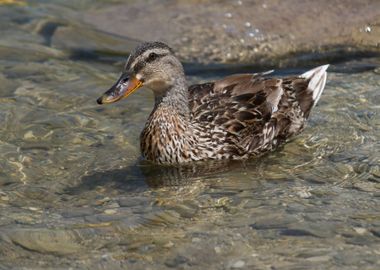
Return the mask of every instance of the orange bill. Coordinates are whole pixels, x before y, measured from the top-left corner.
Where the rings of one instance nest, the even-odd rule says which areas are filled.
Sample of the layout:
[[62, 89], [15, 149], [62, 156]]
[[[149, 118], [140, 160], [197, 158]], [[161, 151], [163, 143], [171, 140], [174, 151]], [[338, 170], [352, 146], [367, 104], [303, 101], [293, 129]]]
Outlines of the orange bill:
[[142, 82], [139, 80], [134, 76], [129, 77], [128, 75], [124, 74], [122, 74], [118, 81], [107, 91], [99, 98], [97, 99], [97, 103], [100, 104], [105, 104], [112, 103], [127, 97], [131, 94], [136, 90], [142, 86]]

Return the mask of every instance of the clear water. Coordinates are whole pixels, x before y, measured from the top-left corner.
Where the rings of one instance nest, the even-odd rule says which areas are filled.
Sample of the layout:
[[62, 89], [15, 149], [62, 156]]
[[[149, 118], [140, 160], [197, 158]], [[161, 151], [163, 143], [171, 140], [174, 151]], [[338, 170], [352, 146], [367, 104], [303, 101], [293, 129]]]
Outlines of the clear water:
[[[313, 113], [306, 131], [280, 150], [261, 158], [224, 166], [223, 170], [213, 164], [190, 168], [153, 166], [140, 159], [138, 136], [152, 107], [152, 94], [144, 88], [126, 100], [110, 106], [98, 106], [94, 100], [117, 78], [119, 68], [117, 62], [124, 53], [120, 44], [125, 41], [124, 50], [134, 46], [134, 41], [123, 40], [80, 24], [78, 11], [101, 3], [86, 1], [31, 1], [26, 5], [0, 5], [0, 12], [0, 154], [0, 269], [170, 269], [373, 269], [380, 268], [380, 129], [380, 85], [379, 58], [360, 59], [331, 66], [325, 93]], [[190, 81], [206, 81], [227, 73], [229, 69], [209, 72], [202, 67], [202, 76], [189, 76]], [[59, 32], [61, 25], [71, 25], [75, 31]], [[298, 72], [302, 70], [281, 70], [278, 75]]]

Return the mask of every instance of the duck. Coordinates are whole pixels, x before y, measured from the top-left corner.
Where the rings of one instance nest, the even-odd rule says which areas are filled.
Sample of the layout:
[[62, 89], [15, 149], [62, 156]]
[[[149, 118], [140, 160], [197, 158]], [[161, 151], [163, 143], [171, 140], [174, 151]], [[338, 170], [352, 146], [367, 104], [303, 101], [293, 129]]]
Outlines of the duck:
[[154, 92], [154, 105], [140, 136], [140, 147], [143, 158], [154, 163], [163, 164], [181, 164], [200, 161], [221, 160], [242, 160], [262, 155], [276, 149], [301, 132], [304, 128], [311, 111], [320, 98], [326, 83], [328, 65], [322, 65], [297, 76], [279, 77], [270, 77], [272, 71], [252, 74], [234, 74], [215, 81], [188, 85], [183, 66], [171, 47], [161, 41], [142, 42], [129, 55], [120, 77], [112, 87], [97, 99], [97, 104], [110, 104], [126, 98], [138, 89], [147, 88]]

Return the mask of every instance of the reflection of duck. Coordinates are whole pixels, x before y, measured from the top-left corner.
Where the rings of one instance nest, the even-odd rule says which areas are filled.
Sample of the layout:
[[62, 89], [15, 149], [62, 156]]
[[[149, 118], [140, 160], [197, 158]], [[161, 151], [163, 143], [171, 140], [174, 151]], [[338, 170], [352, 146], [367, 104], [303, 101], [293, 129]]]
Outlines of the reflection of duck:
[[[235, 169], [242, 169], [246, 166], [239, 161], [232, 162], [220, 161], [197, 162], [186, 164], [180, 164], [167, 166], [161, 165], [156, 165], [140, 159], [136, 164], [122, 169], [116, 169], [105, 171], [95, 171], [88, 175], [82, 176], [80, 184], [66, 189], [64, 193], [73, 194], [78, 194], [90, 190], [95, 189], [100, 186], [105, 189], [109, 188], [131, 193], [144, 191], [151, 188], [171, 187], [173, 190], [180, 189], [187, 186], [192, 186], [200, 180], [205, 183], [207, 178], [214, 178], [217, 171], [219, 175], [224, 172], [229, 172]], [[258, 163], [255, 163], [255, 168], [256, 167]]]
[[302, 130], [312, 108], [318, 101], [326, 83], [326, 71], [328, 65], [318, 67], [299, 76], [283, 78], [266, 78], [267, 73], [233, 75], [215, 82], [194, 85], [187, 87], [182, 65], [174, 55], [171, 48], [160, 42], [150, 42], [139, 45], [128, 59], [124, 70], [120, 78], [114, 86], [98, 99], [99, 104], [114, 102], [128, 96], [143, 85], [153, 90], [155, 97], [155, 106], [141, 135], [141, 149], [144, 157], [157, 163], [179, 163], [202, 160], [215, 159], [242, 159], [261, 154], [274, 149], [279, 145]]

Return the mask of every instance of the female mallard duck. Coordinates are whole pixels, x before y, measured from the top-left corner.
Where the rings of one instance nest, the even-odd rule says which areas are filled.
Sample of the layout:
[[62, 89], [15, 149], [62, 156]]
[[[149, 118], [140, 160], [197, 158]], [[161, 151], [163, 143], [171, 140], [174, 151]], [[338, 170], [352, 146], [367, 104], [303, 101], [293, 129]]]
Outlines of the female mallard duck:
[[229, 159], [245, 159], [274, 149], [288, 139], [299, 133], [303, 128], [311, 110], [320, 98], [326, 82], [326, 71], [328, 65], [318, 67], [298, 76], [282, 78], [268, 78], [264, 76], [271, 72], [259, 74], [243, 74], [233, 75], [217, 81], [187, 86], [182, 64], [174, 55], [172, 49], [164, 43], [158, 42], [149, 42], [139, 45], [130, 55], [120, 78], [114, 85], [97, 100], [98, 104], [112, 103], [128, 96], [143, 85], [154, 91], [155, 99], [155, 105], [141, 134], [141, 149], [143, 156], [147, 159], [157, 163], [182, 163], [191, 161]]

